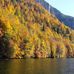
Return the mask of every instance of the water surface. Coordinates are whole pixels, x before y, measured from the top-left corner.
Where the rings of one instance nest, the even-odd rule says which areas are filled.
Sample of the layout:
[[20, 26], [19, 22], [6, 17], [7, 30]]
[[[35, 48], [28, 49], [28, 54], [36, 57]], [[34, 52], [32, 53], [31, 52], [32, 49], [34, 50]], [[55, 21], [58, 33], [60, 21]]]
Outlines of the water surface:
[[18, 59], [14, 59], [10, 60], [0, 60], [0, 74], [74, 74], [74, 59], [20, 59], [22, 60]]

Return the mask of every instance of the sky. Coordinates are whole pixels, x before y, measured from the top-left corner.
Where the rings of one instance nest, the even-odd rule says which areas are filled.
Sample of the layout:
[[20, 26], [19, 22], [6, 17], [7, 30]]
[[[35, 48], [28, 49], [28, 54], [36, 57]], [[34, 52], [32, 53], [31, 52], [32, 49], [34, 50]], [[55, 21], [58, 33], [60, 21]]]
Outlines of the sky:
[[69, 15], [74, 17], [74, 0], [46, 0], [48, 3], [59, 10], [64, 14]]

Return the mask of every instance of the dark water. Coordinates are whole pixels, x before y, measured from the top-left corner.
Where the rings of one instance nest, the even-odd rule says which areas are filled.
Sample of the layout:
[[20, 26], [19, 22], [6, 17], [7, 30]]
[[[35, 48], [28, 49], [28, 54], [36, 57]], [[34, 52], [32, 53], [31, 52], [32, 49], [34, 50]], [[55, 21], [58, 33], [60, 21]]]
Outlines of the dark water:
[[74, 59], [20, 59], [22, 60], [16, 59], [12, 59], [14, 60], [0, 60], [0, 74], [74, 74]]

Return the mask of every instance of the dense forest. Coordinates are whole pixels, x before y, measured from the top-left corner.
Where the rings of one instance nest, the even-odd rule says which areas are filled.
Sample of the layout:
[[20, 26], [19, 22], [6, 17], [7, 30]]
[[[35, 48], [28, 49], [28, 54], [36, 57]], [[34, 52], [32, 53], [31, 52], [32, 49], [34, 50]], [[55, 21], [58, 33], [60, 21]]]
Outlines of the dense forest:
[[0, 58], [49, 58], [61, 58], [74, 57], [74, 30], [73, 30], [62, 23], [55, 17], [44, 8], [38, 3], [36, 1], [32, 0], [0, 0]]

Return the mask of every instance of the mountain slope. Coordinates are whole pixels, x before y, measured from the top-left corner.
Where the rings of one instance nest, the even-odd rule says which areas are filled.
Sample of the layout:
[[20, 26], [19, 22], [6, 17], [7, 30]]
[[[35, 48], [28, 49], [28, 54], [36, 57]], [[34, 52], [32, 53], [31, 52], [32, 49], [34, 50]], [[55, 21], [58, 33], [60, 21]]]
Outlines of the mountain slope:
[[64, 23], [66, 25], [73, 29], [74, 29], [74, 17], [65, 15], [55, 8], [50, 5], [44, 0], [37, 0], [35, 1], [39, 3], [52, 14], [59, 19], [59, 21]]
[[74, 57], [74, 30], [72, 30], [68, 27], [66, 26], [62, 23], [56, 18], [46, 10], [39, 4], [33, 0], [15, 0], [0, 0], [0, 58], [21, 58], [30, 57], [43, 58], [50, 57], [57, 58], [70, 57]]
[[66, 25], [73, 29], [74, 29], [74, 17], [65, 15], [55, 8], [51, 6], [50, 8], [50, 12], [55, 16], [62, 22]]

